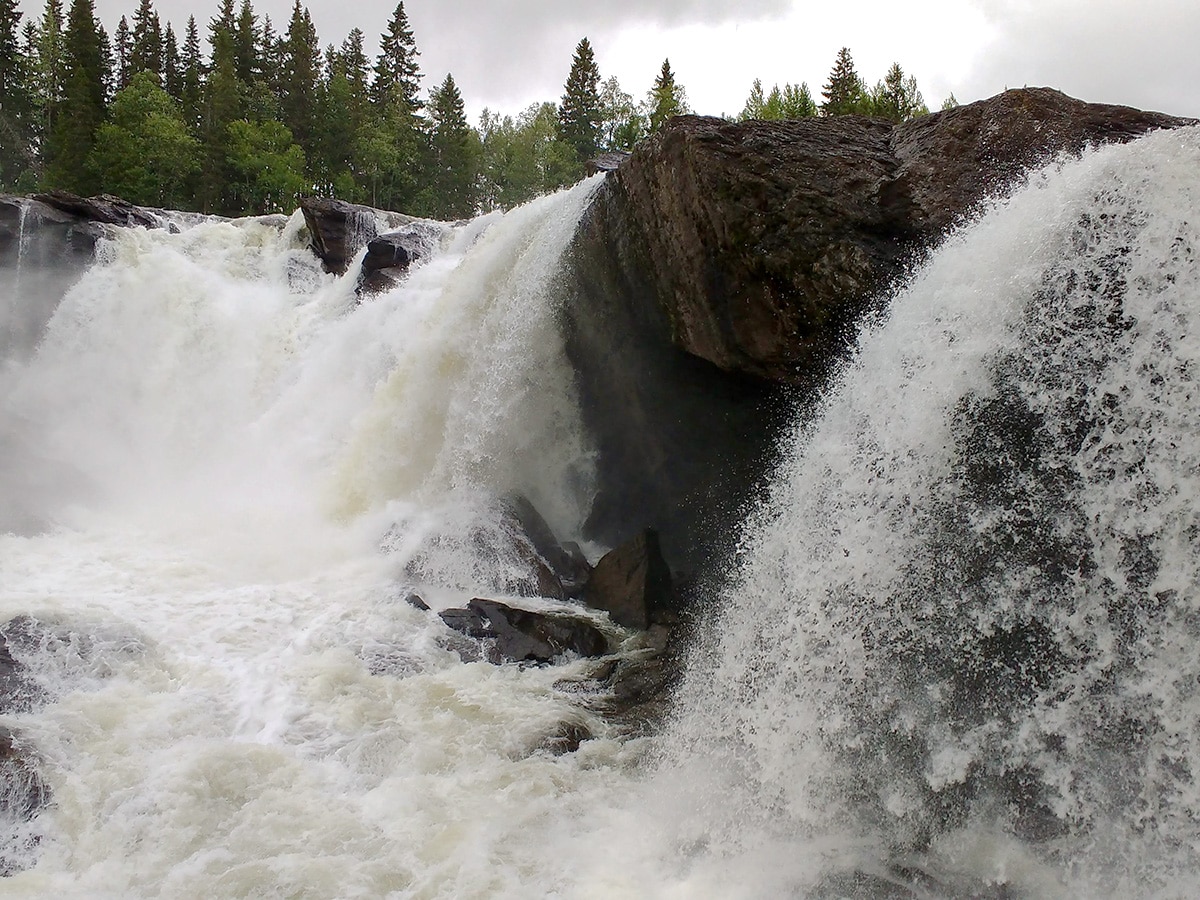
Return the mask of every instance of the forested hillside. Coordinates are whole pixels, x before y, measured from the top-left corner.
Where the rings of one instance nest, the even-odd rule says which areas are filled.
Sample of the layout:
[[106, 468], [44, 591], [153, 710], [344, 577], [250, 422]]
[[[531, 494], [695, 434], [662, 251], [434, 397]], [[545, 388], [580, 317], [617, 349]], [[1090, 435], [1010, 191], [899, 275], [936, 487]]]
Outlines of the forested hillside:
[[[587, 162], [599, 152], [628, 150], [675, 115], [691, 111], [668, 59], [640, 101], [611, 77], [602, 80], [589, 39], [578, 42], [560, 100], [534, 104], [514, 117], [485, 109], [474, 127], [467, 119], [462, 95], [451, 73], [435, 86], [422, 85], [418, 45], [401, 1], [380, 36], [378, 56], [369, 59], [365, 32], [355, 26], [339, 45], [321, 43], [308, 11], [297, 0], [284, 29], [254, 10], [251, 0], [224, 0], [204, 27], [192, 15], [178, 32], [145, 0], [108, 35], [90, 0], [48, 0], [39, 19], [23, 22], [15, 0], [0, 0], [0, 189], [21, 192], [59, 188], [85, 195], [111, 192], [138, 204], [233, 215], [292, 210], [298, 196], [324, 195], [446, 220], [515, 205], [578, 180]], [[805, 83], [765, 91], [756, 80], [739, 118], [776, 118], [861, 113], [901, 120], [927, 111], [914, 81], [897, 64], [871, 89], [856, 72], [848, 48], [840, 51], [819, 104]]]

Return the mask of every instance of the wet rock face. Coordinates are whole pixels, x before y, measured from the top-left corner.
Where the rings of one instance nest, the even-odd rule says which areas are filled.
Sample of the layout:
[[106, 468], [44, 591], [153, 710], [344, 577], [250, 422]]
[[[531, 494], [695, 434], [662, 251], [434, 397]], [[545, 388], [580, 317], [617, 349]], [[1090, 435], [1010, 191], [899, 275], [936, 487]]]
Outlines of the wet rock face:
[[1193, 121], [1129, 108], [1083, 103], [1050, 89], [1021, 89], [898, 125], [862, 117], [735, 123], [693, 116], [680, 117], [642, 145], [606, 180], [577, 233], [567, 274], [570, 299], [565, 311], [569, 353], [577, 370], [584, 417], [600, 451], [598, 488], [588, 536], [611, 545], [622, 539], [632, 521], [658, 528], [667, 558], [677, 568], [714, 571], [725, 561], [746, 506], [752, 503], [775, 459], [780, 425], [801, 410], [852, 341], [857, 324], [915, 257], [990, 195], [1006, 190], [1023, 172], [1061, 152], [1077, 152], [1092, 144], [1129, 140], [1154, 129], [1185, 126]]
[[583, 596], [587, 606], [608, 612], [613, 621], [622, 626], [643, 629], [672, 612], [674, 603], [670, 570], [661, 553], [657, 534], [650, 528], [636, 538], [609, 552], [599, 560], [588, 581]]
[[551, 614], [516, 608], [498, 601], [477, 598], [470, 601], [465, 609], [449, 609], [441, 612], [440, 616], [447, 626], [471, 638], [486, 642], [488, 660], [494, 663], [506, 661], [547, 663], [567, 652], [572, 652], [582, 656], [598, 656], [608, 652], [608, 641], [600, 631], [583, 618], [566, 614]]

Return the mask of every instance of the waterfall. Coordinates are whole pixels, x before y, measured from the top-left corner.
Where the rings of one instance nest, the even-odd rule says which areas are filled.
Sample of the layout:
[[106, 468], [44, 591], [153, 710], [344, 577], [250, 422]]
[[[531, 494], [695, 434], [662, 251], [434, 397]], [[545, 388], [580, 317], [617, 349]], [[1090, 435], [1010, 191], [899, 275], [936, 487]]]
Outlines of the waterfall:
[[[1200, 134], [1193, 128], [1105, 149], [1041, 170], [1020, 193], [952, 236], [861, 338], [858, 351], [811, 416], [797, 423], [768, 501], [753, 517], [710, 644], [697, 650], [668, 749], [666, 771], [687, 772], [691, 792], [722, 797], [692, 824], [733, 870], [769, 841], [791, 841], [821, 860], [829, 835], [842, 835], [837, 864], [810, 862], [787, 889], [831, 896], [904, 884], [937, 895], [1009, 890], [1021, 896], [1178, 896], [1191, 891], [1198, 866], [1200, 655], [1195, 652], [1200, 601], [1200, 403], [1200, 266]], [[744, 895], [768, 896], [759, 880]]]
[[[524, 494], [563, 539], [579, 538], [594, 489], [595, 461], [561, 334], [558, 266], [599, 181], [453, 227], [395, 289], [358, 304], [354, 275], [326, 275], [303, 245], [301, 220], [185, 221], [175, 233], [127, 229], [100, 244], [99, 259], [57, 305], [33, 353], [8, 359], [0, 386], [0, 622], [40, 701], [0, 717], [35, 747], [50, 804], [30, 821], [0, 821], [0, 858], [12, 896], [111, 897], [745, 898], [1188, 897], [1200, 872], [1200, 390], [1200, 176], [1200, 129], [1183, 129], [1053, 162], [945, 238], [861, 333], [856, 350], [813, 405], [797, 412], [766, 495], [742, 527], [735, 567], [705, 611], [670, 721], [656, 737], [626, 738], [563, 687], [593, 672], [586, 660], [543, 668], [461, 661], [438, 618], [403, 601], [415, 589], [435, 610], [504, 591], [513, 573], [488, 531], [498, 497]], [[569, 754], [548, 750], [565, 722], [594, 735]]]

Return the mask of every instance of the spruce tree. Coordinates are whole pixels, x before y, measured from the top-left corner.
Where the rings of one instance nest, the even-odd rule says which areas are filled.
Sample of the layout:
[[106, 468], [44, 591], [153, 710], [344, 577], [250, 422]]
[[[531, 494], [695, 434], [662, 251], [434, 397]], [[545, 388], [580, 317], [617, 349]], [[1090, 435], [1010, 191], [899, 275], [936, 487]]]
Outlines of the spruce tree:
[[242, 0], [236, 22], [234, 37], [235, 68], [238, 79], [244, 84], [248, 86], [261, 76], [258, 54], [259, 38], [258, 19], [253, 10], [251, 0]]
[[878, 83], [872, 93], [872, 114], [897, 122], [905, 121], [919, 115], [928, 113], [914, 77], [904, 75], [899, 63], [893, 63], [882, 82]]
[[148, 71], [159, 77], [161, 85], [162, 69], [163, 37], [159, 18], [153, 7], [151, 0], [140, 0], [139, 7], [133, 16], [132, 41], [130, 56], [130, 77], [142, 71]]
[[132, 49], [132, 40], [127, 19], [123, 14], [119, 21], [114, 38], [115, 86], [117, 91], [124, 89], [128, 84], [131, 76], [130, 67], [130, 60]]
[[381, 50], [374, 67], [374, 77], [370, 91], [374, 111], [370, 122], [366, 123], [356, 136], [354, 152], [356, 163], [366, 182], [365, 187], [373, 205], [415, 212], [419, 206], [420, 171], [428, 152], [425, 119], [419, 114], [424, 105], [419, 96], [420, 75], [417, 61], [419, 54], [402, 2], [397, 4], [387, 30], [381, 37]]
[[36, 135], [44, 146], [48, 145], [57, 126], [64, 91], [65, 69], [64, 31], [65, 23], [62, 0], [46, 0], [46, 5], [36, 31], [36, 48], [33, 83], [35, 111], [37, 118]]
[[182, 62], [177, 40], [172, 25], [168, 22], [164, 31], [162, 85], [166, 92], [178, 101], [183, 99], [183, 81]]
[[0, 0], [0, 186], [11, 189], [16, 188], [23, 173], [31, 169], [33, 164], [32, 106], [30, 61], [20, 46], [19, 31], [22, 14], [17, 5], [17, 0]]
[[463, 99], [450, 73], [442, 84], [431, 93], [429, 110], [433, 123], [431, 135], [431, 162], [429, 184], [430, 192], [426, 207], [428, 214], [438, 218], [449, 219], [469, 217], [477, 211], [478, 198], [476, 189], [478, 154], [475, 144], [476, 136], [466, 120]]
[[689, 113], [684, 89], [678, 84], [670, 67], [669, 60], [665, 59], [648, 97], [649, 118], [649, 129], [651, 134], [657, 133], [671, 117]]
[[412, 115], [418, 114], [424, 105], [419, 97], [421, 77], [417, 60], [419, 55], [402, 1], [396, 7], [386, 32], [380, 38], [380, 52], [375, 65], [372, 87], [372, 99], [378, 108], [382, 108], [391, 104], [400, 103]]
[[194, 16], [189, 16], [185, 32], [185, 38], [180, 61], [180, 93], [179, 97], [184, 120], [192, 130], [198, 128], [200, 113], [202, 74], [202, 65], [201, 50], [197, 24]]
[[866, 91], [862, 80], [856, 72], [850, 50], [844, 46], [839, 52], [827, 83], [823, 87], [822, 94], [825, 100], [821, 105], [821, 114], [828, 116], [862, 113], [866, 111], [867, 101]]
[[95, 177], [84, 166], [92, 147], [95, 133], [105, 116], [105, 60], [101, 27], [96, 17], [92, 0], [73, 0], [63, 35], [64, 89], [60, 112], [51, 140], [47, 180], [51, 187], [63, 188], [82, 194], [94, 193], [97, 186]]
[[314, 141], [316, 93], [320, 66], [320, 54], [316, 32], [307, 8], [302, 8], [299, 0], [294, 0], [292, 16], [282, 44], [282, 54], [280, 72], [280, 108], [282, 121], [308, 157], [312, 155]]
[[589, 40], [585, 36], [577, 45], [559, 109], [560, 133], [563, 141], [574, 149], [577, 161], [581, 165], [595, 156], [598, 151], [602, 118], [599, 94], [600, 75]]

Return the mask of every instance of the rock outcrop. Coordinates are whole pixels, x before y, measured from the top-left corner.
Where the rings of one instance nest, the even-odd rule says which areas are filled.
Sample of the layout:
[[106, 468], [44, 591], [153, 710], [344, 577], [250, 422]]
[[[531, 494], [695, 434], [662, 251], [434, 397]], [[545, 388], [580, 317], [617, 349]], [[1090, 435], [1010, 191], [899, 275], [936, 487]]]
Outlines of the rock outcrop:
[[442, 223], [328, 198], [302, 198], [300, 204], [310, 238], [310, 246], [328, 272], [341, 275], [347, 272], [354, 257], [364, 247], [368, 248], [359, 275], [359, 293], [373, 293], [390, 289], [413, 262], [428, 258], [447, 226]]
[[608, 612], [613, 621], [622, 626], [640, 629], [648, 629], [652, 622], [666, 624], [676, 613], [670, 568], [662, 556], [657, 533], [647, 528], [643, 533], [606, 554], [598, 561], [587, 582], [583, 594], [584, 602], [590, 607]]
[[568, 652], [587, 657], [601, 656], [608, 651], [608, 642], [601, 631], [582, 617], [565, 613], [546, 613], [519, 608], [493, 600], [477, 598], [470, 600], [466, 608], [443, 610], [439, 615], [447, 626], [471, 638], [484, 642], [486, 658], [495, 663], [506, 661], [548, 663]]
[[658, 528], [669, 561], [688, 568], [702, 568], [729, 552], [739, 517], [772, 466], [781, 412], [792, 414], [849, 346], [861, 315], [884, 297], [917, 254], [937, 242], [950, 226], [972, 214], [982, 200], [1006, 190], [1033, 165], [1093, 144], [1129, 140], [1151, 130], [1191, 124], [1191, 120], [1074, 100], [1052, 89], [1021, 89], [898, 125], [864, 116], [740, 123], [690, 116], [675, 119], [609, 176], [577, 234], [571, 268], [574, 301], [567, 306], [569, 351], [579, 374], [585, 417], [600, 449], [601, 482], [590, 527], [595, 539], [614, 544], [633, 521]]

